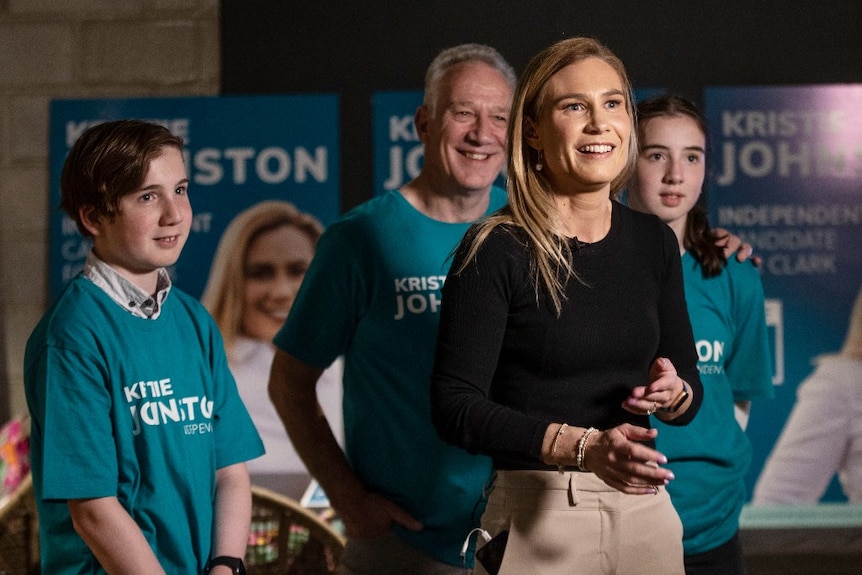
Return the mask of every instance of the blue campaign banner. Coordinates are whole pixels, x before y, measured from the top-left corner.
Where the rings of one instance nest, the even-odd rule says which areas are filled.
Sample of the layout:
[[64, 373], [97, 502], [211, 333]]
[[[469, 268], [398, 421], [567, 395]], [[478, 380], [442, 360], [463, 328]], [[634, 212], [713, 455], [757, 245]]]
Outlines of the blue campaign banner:
[[416, 177], [421, 169], [423, 156], [423, 146], [418, 137], [413, 121], [416, 110], [422, 103], [423, 91], [401, 91], [399, 92], [377, 92], [372, 95], [374, 160], [374, 195], [381, 195], [387, 191], [397, 189], [402, 185]]
[[340, 211], [338, 100], [336, 94], [301, 95], [62, 100], [52, 100], [50, 114], [50, 294], [53, 299], [82, 267], [90, 245], [79, 235], [72, 220], [59, 209], [60, 176], [65, 158], [78, 136], [89, 126], [109, 120], [132, 118], [148, 120], [164, 125], [185, 140], [186, 163], [190, 180], [189, 190], [194, 216], [191, 235], [178, 262], [171, 271], [176, 284], [195, 297], [199, 297], [205, 285], [214, 251], [224, 229], [238, 212], [262, 200], [279, 199], [293, 203], [299, 210], [313, 214], [325, 227], [336, 220]]
[[[775, 87], [712, 87], [705, 91], [705, 109], [711, 132], [712, 163], [707, 195], [711, 224], [733, 231], [754, 246], [755, 253], [763, 258], [761, 269], [767, 301], [767, 317], [773, 345], [775, 400], [754, 403], [747, 431], [754, 447], [754, 457], [746, 480], [751, 496], [761, 471], [795, 403], [798, 384], [813, 372], [813, 362], [818, 355], [838, 352], [844, 343], [851, 308], [862, 283], [862, 112], [862, 85], [812, 85]], [[834, 479], [821, 501], [845, 501], [845, 496]]]

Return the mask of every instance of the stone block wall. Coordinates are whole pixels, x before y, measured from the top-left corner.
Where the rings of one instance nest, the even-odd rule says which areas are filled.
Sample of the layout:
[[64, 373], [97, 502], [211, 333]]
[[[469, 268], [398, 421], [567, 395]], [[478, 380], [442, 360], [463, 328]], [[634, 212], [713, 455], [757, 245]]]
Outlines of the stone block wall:
[[219, 0], [0, 0], [0, 422], [26, 410], [23, 392], [23, 356], [26, 339], [47, 306], [48, 259], [47, 254], [49, 201], [48, 147], [49, 105], [52, 98], [80, 98], [215, 95], [220, 88], [220, 51]]

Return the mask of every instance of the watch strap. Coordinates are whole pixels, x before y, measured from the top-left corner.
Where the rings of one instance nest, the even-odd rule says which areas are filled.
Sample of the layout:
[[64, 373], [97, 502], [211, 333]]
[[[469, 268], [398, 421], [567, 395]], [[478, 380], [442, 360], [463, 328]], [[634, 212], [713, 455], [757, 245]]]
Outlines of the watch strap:
[[209, 574], [213, 567], [221, 565], [229, 567], [234, 575], [246, 575], [245, 567], [242, 558], [226, 556], [218, 556], [210, 559], [208, 562], [205, 569], [205, 574]]

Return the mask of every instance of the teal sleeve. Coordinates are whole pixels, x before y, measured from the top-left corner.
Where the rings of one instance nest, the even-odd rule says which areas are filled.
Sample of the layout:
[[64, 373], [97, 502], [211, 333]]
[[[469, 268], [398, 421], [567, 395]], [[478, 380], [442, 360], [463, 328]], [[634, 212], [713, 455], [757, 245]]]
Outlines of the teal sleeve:
[[[364, 283], [364, 278], [372, 275], [370, 269], [361, 274], [358, 268], [364, 265], [373, 266], [375, 262], [364, 262], [359, 243], [368, 242], [374, 236], [352, 233], [353, 222], [340, 222], [328, 228], [319, 241], [315, 254], [286, 321], [274, 339], [276, 347], [311, 365], [325, 369], [339, 356], [344, 354], [355, 331], [357, 322], [367, 307], [365, 295], [369, 288]], [[353, 242], [350, 238], [361, 238]]]
[[773, 394], [771, 357], [765, 315], [765, 298], [759, 270], [749, 262], [738, 262], [732, 259], [727, 264], [732, 283], [732, 312], [736, 327], [732, 352], [726, 364], [728, 378], [731, 383], [735, 401], [746, 401], [756, 399], [772, 398]]
[[43, 489], [42, 494], [45, 499], [69, 499], [111, 496], [117, 493], [118, 464], [114, 425], [111, 415], [112, 396], [105, 383], [105, 375], [101, 366], [90, 358], [61, 347], [46, 346], [37, 368], [44, 415], [38, 419], [43, 423]]
[[216, 469], [258, 457], [264, 454], [263, 443], [249, 414], [239, 395], [235, 382], [228, 365], [221, 336], [214, 322], [210, 322], [212, 337], [212, 363], [215, 398], [213, 418], [216, 437]]

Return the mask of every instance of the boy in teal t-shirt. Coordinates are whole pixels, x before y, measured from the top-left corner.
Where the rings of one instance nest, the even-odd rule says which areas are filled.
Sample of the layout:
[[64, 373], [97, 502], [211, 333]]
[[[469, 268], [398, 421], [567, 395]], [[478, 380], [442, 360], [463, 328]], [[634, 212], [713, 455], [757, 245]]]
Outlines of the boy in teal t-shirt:
[[182, 155], [182, 141], [160, 125], [130, 120], [100, 124], [84, 132], [70, 152], [62, 173], [62, 207], [76, 222], [80, 231], [94, 242], [83, 273], [74, 278], [43, 317], [28, 341], [25, 356], [25, 389], [32, 420], [32, 466], [40, 523], [42, 571], [50, 574], [109, 572], [187, 574], [207, 572], [215, 575], [241, 572], [251, 514], [250, 482], [244, 461], [262, 455], [263, 445], [238, 395], [228, 368], [219, 331], [213, 320], [197, 301], [172, 286], [165, 268], [175, 263], [189, 235], [192, 213], [187, 193], [188, 181]]

